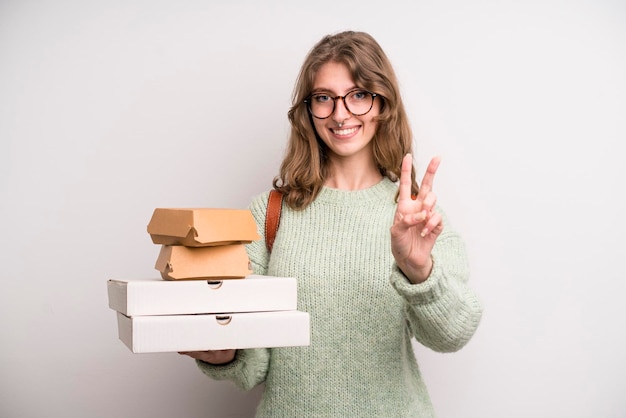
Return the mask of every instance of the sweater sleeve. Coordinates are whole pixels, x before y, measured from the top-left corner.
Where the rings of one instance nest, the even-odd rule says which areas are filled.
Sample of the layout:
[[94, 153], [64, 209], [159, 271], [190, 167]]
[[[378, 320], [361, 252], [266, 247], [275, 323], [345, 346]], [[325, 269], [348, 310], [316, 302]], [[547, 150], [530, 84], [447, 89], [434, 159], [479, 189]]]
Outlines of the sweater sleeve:
[[405, 313], [411, 332], [420, 343], [438, 352], [452, 352], [460, 350], [471, 339], [479, 324], [482, 314], [482, 306], [477, 296], [468, 285], [469, 268], [465, 246], [460, 236], [450, 228], [446, 216], [442, 213], [444, 220], [444, 229], [438, 238], [432, 252], [434, 263], [432, 272], [427, 280], [418, 284], [412, 284], [395, 263], [393, 267], [390, 279], [391, 284], [405, 301]]
[[218, 380], [230, 380], [238, 387], [243, 390], [249, 390], [253, 388], [264, 381], [266, 375], [269, 362], [269, 350], [264, 348], [254, 349], [237, 350], [235, 358], [232, 362], [224, 365], [213, 365], [200, 360], [196, 360], [197, 365], [204, 374], [213, 379]]
[[[249, 390], [261, 383], [264, 382], [267, 374], [271, 351], [265, 347], [255, 349], [238, 349], [233, 361], [224, 365], [213, 365], [196, 359], [197, 365], [204, 374], [215, 380], [231, 380], [238, 387], [243, 390]], [[265, 246], [265, 233], [264, 229], [265, 215], [267, 205], [268, 191], [253, 200], [249, 208], [252, 213], [257, 225], [257, 231], [261, 238], [245, 246], [250, 260], [253, 272], [260, 275], [267, 274], [267, 268], [269, 255]]]
[[257, 229], [260, 239], [252, 242], [246, 245], [246, 249], [251, 262], [252, 268], [255, 274], [263, 275], [267, 274], [269, 259], [269, 254], [266, 247], [265, 236], [265, 224], [267, 205], [269, 196], [269, 192], [264, 192], [251, 201], [249, 208], [257, 225]]

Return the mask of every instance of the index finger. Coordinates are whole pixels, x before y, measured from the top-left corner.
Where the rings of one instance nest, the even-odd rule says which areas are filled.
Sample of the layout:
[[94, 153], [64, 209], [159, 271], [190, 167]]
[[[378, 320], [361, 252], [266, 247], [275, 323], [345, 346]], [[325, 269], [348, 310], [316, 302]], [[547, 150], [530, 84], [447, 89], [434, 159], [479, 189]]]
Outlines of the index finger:
[[403, 157], [402, 161], [400, 177], [399, 193], [398, 197], [400, 201], [401, 200], [411, 199], [411, 191], [412, 181], [411, 177], [412, 167], [412, 156], [409, 152]]
[[441, 156], [435, 156], [430, 161], [421, 183], [419, 190], [418, 196], [424, 198], [432, 189], [435, 175], [439, 166], [441, 160]]

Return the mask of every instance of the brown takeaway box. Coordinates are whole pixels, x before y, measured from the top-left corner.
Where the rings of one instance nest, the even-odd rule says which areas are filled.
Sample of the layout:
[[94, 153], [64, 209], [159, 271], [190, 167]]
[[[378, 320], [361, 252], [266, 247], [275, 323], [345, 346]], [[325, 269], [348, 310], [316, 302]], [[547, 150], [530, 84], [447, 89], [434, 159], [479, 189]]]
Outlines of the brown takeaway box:
[[244, 244], [227, 245], [198, 248], [174, 245], [163, 245], [154, 268], [161, 272], [162, 278], [166, 280], [205, 279], [239, 279], [251, 274], [250, 263]]
[[256, 223], [250, 211], [242, 209], [194, 208], [156, 208], [148, 225], [147, 230], [155, 244], [170, 245], [180, 245], [190, 247], [199, 247], [225, 245], [239, 243], [248, 243], [259, 239]]

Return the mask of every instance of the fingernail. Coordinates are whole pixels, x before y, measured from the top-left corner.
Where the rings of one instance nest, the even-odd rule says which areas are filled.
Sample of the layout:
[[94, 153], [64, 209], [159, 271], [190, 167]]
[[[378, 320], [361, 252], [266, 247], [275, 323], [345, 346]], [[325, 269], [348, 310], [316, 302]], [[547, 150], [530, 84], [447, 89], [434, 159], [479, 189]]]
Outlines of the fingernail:
[[424, 229], [423, 229], [420, 235], [422, 236], [420, 237], [425, 237], [427, 235], [428, 231], [428, 229], [426, 228]]

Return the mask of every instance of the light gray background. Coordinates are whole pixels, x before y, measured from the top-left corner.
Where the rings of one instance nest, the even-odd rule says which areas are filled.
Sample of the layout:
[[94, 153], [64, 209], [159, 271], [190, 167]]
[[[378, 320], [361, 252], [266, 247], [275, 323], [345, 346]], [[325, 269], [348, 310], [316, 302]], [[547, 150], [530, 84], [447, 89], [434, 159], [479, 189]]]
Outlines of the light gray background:
[[324, 34], [345, 29], [367, 30], [382, 44], [396, 68], [415, 134], [418, 172], [435, 153], [444, 157], [435, 186], [441, 203], [468, 243], [472, 266], [472, 282], [485, 304], [484, 319], [474, 339], [459, 353], [442, 355], [415, 347], [439, 417], [624, 417], [626, 407], [623, 391], [626, 386], [624, 298], [625, 261], [624, 144], [626, 137], [626, 5], [621, 1], [342, 1], [293, 2], [279, 1], [4, 1], [0, 2], [0, 162], [1, 276], [0, 415], [4, 417], [251, 417], [261, 389], [243, 394], [228, 383], [207, 380], [189, 359], [175, 354], [134, 355], [118, 339], [114, 312], [107, 308], [106, 279], [152, 277], [158, 251], [145, 230], [154, 207], [245, 207], [253, 196], [269, 188], [282, 156], [288, 128], [286, 116], [297, 71], [308, 49]]

